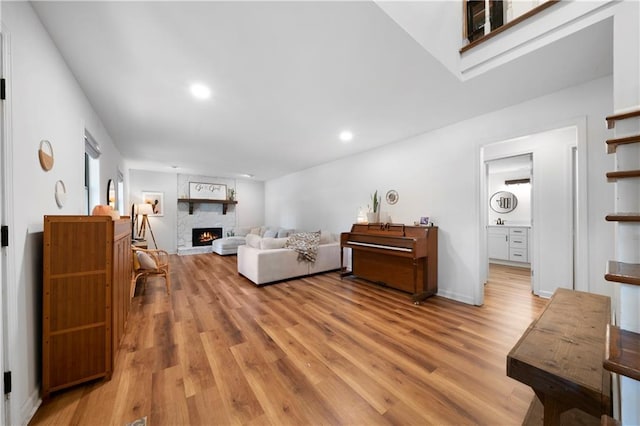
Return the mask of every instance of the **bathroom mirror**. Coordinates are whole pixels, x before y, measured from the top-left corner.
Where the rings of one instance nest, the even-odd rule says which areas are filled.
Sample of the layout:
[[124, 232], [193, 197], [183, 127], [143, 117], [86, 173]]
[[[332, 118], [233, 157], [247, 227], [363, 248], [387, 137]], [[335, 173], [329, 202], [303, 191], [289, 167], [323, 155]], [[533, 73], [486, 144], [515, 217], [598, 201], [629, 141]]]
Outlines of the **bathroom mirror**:
[[116, 209], [116, 192], [114, 180], [110, 179], [108, 180], [107, 189], [107, 204], [113, 208], [115, 211]]
[[517, 206], [517, 197], [513, 193], [506, 191], [498, 191], [492, 195], [489, 201], [490, 207], [492, 210], [498, 213], [508, 213], [514, 210]]

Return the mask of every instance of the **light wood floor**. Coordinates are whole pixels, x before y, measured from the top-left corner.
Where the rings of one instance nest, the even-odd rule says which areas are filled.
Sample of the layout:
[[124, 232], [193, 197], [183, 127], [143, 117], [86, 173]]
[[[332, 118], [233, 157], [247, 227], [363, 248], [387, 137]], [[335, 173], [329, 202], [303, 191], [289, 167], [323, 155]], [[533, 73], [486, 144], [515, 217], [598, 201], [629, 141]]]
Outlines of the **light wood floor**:
[[274, 425], [337, 424], [375, 425], [380, 424], [459, 425], [464, 424], [521, 425], [533, 394], [527, 386], [506, 377], [506, 354], [547, 302], [530, 294], [528, 270], [497, 266], [491, 267], [491, 278], [485, 289], [485, 306], [475, 307], [434, 296], [421, 305], [414, 305], [407, 294], [351, 279], [341, 280], [336, 272], [258, 288], [236, 273], [235, 256], [222, 257], [210, 254], [171, 257], [172, 295], [166, 296], [162, 279], [150, 279], [145, 293], [134, 298], [126, 334], [116, 361], [113, 378], [57, 393], [38, 410], [31, 424], [123, 425], [145, 416], [149, 425], [269, 424]]

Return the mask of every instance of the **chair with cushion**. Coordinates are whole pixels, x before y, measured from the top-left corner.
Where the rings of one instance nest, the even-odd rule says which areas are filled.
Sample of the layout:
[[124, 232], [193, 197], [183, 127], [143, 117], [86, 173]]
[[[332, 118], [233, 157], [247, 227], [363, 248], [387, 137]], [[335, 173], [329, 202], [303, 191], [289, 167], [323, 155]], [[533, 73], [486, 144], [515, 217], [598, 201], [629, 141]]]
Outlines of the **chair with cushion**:
[[170, 294], [170, 281], [169, 260], [169, 256], [166, 251], [157, 249], [143, 249], [132, 246], [133, 254], [133, 268], [132, 293], [135, 288], [135, 285], [138, 279], [142, 277], [146, 287], [146, 279], [150, 276], [161, 276], [165, 278], [167, 294]]

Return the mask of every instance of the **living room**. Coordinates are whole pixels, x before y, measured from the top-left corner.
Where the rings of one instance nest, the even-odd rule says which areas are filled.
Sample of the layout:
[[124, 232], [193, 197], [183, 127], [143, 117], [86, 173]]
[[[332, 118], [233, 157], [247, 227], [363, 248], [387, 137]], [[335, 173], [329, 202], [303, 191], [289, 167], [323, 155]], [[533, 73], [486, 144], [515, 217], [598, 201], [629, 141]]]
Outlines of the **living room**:
[[[1, 266], [8, 284], [3, 293], [3, 325], [10, 331], [3, 341], [4, 365], [10, 365], [14, 380], [9, 405], [12, 425], [26, 423], [39, 403], [39, 357], [42, 243], [42, 216], [48, 214], [83, 214], [84, 132], [88, 130], [101, 147], [99, 184], [102, 199], [106, 198], [106, 182], [120, 170], [124, 174], [126, 207], [138, 201], [144, 191], [164, 193], [165, 216], [149, 218], [159, 247], [174, 253], [178, 250], [177, 224], [179, 175], [226, 179], [235, 188], [238, 204], [233, 207], [237, 227], [265, 225], [338, 233], [348, 231], [362, 209], [366, 210], [372, 193], [394, 190], [400, 195], [397, 204], [382, 203], [382, 213], [394, 223], [411, 224], [426, 215], [440, 228], [439, 296], [472, 305], [482, 305], [486, 263], [482, 194], [482, 149], [486, 146], [513, 142], [526, 137], [568, 127], [575, 129], [578, 160], [579, 220], [575, 288], [609, 296], [618, 303], [621, 294], [605, 281], [606, 264], [616, 250], [613, 225], [602, 219], [615, 207], [615, 188], [605, 180], [605, 173], [615, 169], [614, 158], [606, 153], [603, 141], [612, 137], [603, 120], [606, 116], [640, 105], [638, 90], [637, 39], [627, 34], [629, 26], [637, 32], [637, 2], [604, 3], [588, 6], [561, 6], [557, 14], [550, 9], [550, 15], [574, 24], [559, 27], [570, 35], [556, 35], [559, 55], [546, 67], [561, 69], [577, 55], [576, 42], [598, 39], [603, 33], [611, 50], [597, 61], [601, 66], [571, 80], [554, 82], [552, 87], [534, 87], [539, 94], [477, 114], [467, 112], [451, 122], [433, 120], [429, 131], [417, 131], [359, 153], [343, 146], [344, 155], [305, 167], [292, 167], [285, 173], [253, 178], [224, 176], [212, 167], [210, 173], [169, 169], [173, 162], [165, 162], [166, 169], [146, 168], [120, 154], [116, 136], [107, 128], [30, 3], [2, 2], [3, 66], [9, 103], [5, 105], [3, 160], [3, 220], [11, 224], [9, 261]], [[55, 156], [54, 169], [44, 173], [37, 161], [38, 144], [45, 138], [51, 142]], [[66, 184], [66, 199], [62, 207], [57, 206], [53, 190], [58, 179]], [[508, 79], [508, 66], [493, 71]], [[321, 151], [329, 142], [324, 138], [314, 149]], [[544, 291], [552, 291], [553, 282], [546, 281]], [[371, 132], [386, 134], [382, 124]], [[444, 93], [433, 92], [446, 104]], [[411, 52], [421, 51], [416, 43]], [[636, 19], [631, 26], [624, 19]]]

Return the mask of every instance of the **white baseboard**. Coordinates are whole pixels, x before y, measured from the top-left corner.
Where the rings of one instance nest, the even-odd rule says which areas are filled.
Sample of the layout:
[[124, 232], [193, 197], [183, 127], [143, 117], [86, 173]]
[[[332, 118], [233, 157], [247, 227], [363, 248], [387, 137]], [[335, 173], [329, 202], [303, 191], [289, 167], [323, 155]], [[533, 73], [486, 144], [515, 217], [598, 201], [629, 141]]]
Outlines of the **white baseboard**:
[[[437, 293], [437, 296], [443, 297], [457, 301], [467, 304], [474, 305], [474, 301], [473, 298], [466, 295], [453, 292], [441, 289], [439, 289]], [[424, 300], [428, 302], [428, 299]]]
[[491, 259], [490, 258], [489, 263], [501, 265], [518, 267], [525, 268], [530, 268], [531, 264], [529, 263], [504, 260]]
[[31, 394], [29, 398], [25, 402], [20, 409], [20, 413], [19, 424], [26, 426], [31, 420], [42, 403], [42, 400], [39, 395], [40, 393], [40, 387], [38, 386]]

